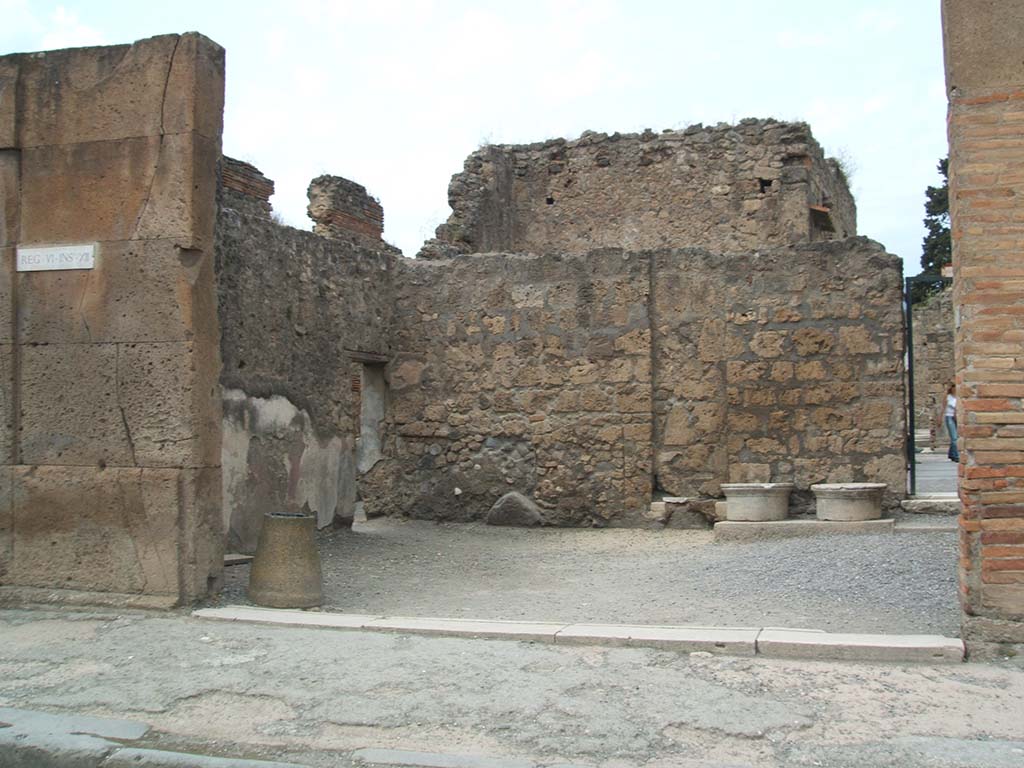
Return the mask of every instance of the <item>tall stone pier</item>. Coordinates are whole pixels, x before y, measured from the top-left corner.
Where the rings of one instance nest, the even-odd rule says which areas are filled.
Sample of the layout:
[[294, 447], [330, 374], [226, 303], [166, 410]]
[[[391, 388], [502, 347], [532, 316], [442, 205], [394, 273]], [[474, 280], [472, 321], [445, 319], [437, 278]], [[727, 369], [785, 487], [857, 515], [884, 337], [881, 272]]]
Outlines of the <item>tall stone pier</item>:
[[950, 198], [952, 220], [957, 383], [959, 396], [961, 529], [960, 590], [964, 613], [964, 639], [976, 650], [991, 649], [991, 643], [1024, 643], [1024, 43], [1024, 4], [999, 0], [944, 0], [943, 13], [947, 89], [949, 94]]
[[218, 581], [222, 566], [219, 350], [213, 255], [216, 180], [222, 130], [224, 55], [220, 47], [198, 34], [160, 36], [126, 45], [0, 57], [0, 454], [0, 582], [6, 592], [39, 590], [114, 595], [120, 602], [167, 605], [199, 597]]

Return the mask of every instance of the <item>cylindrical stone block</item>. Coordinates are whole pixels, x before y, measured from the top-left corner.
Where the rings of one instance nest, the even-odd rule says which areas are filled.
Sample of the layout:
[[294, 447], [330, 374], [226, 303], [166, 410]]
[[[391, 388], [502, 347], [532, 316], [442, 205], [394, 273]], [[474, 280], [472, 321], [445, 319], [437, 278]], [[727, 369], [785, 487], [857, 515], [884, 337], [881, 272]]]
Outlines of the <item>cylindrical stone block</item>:
[[810, 487], [815, 496], [817, 518], [821, 520], [846, 522], [877, 519], [881, 517], [883, 495], [887, 486], [883, 483], [839, 483], [835, 484], [815, 484]]
[[790, 494], [794, 486], [792, 483], [735, 483], [720, 485], [726, 496], [726, 520], [731, 521], [741, 521], [760, 522], [782, 520], [787, 518]]
[[275, 608], [306, 608], [319, 606], [322, 601], [322, 579], [320, 558], [315, 539], [316, 519], [314, 515], [280, 513], [265, 514], [251, 571], [248, 592], [250, 599], [258, 605]]

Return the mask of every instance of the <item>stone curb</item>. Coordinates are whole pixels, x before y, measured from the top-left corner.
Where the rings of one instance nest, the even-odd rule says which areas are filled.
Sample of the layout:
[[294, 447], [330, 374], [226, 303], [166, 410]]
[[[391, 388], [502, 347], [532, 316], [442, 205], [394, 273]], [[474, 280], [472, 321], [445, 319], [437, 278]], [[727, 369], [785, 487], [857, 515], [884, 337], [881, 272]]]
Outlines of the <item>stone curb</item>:
[[122, 743], [140, 740], [149, 730], [149, 725], [135, 721], [83, 716], [74, 714], [58, 715], [30, 710], [0, 708], [0, 764], [6, 768], [306, 768], [298, 764], [218, 757], [128, 746]]
[[716, 523], [713, 530], [715, 542], [747, 542], [781, 538], [791, 538], [818, 535], [829, 535], [889, 534], [894, 532], [894, 520], [889, 518], [860, 521], [828, 521], [813, 519], [791, 519], [776, 521], [724, 521]]
[[358, 615], [313, 611], [274, 609], [246, 606], [198, 609], [192, 617], [206, 620], [237, 621], [296, 627], [406, 633], [433, 636], [529, 641], [556, 644], [644, 647], [683, 652], [701, 652], [726, 655], [849, 661], [950, 663], [963, 661], [965, 652], [962, 640], [934, 635], [904, 635], [832, 633], [808, 629], [578, 624]]

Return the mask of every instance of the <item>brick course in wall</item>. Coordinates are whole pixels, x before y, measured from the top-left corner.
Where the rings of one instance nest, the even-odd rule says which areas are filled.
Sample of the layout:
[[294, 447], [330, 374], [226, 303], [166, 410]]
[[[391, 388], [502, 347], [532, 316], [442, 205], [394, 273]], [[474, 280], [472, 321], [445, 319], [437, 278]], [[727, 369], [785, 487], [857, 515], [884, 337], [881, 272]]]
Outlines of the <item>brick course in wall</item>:
[[308, 189], [308, 215], [314, 220], [314, 232], [328, 238], [345, 240], [364, 247], [379, 248], [383, 243], [382, 238], [384, 213], [379, 201], [369, 195], [362, 185], [338, 176], [323, 175], [312, 180]]
[[947, 84], [949, 95], [950, 184], [956, 323], [956, 361], [961, 431], [960, 497], [962, 501], [960, 579], [965, 638], [971, 648], [995, 642], [1024, 643], [1024, 257], [1024, 72], [1019, 50], [1024, 34], [1024, 7], [990, 0], [946, 0], [943, 4]]
[[222, 198], [234, 208], [265, 218], [271, 217], [272, 209], [269, 199], [274, 193], [274, 182], [266, 177], [254, 166], [245, 162], [224, 156], [221, 163]]

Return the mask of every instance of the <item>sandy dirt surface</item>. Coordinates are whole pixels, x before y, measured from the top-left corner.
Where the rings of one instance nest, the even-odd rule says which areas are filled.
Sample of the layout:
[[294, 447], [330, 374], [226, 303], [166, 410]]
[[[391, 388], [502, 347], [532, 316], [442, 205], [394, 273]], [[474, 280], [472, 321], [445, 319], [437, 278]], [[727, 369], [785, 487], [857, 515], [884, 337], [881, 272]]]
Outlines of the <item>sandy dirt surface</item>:
[[[956, 533], [901, 533], [885, 535], [817, 537], [750, 543], [713, 543], [711, 531], [651, 531], [632, 529], [522, 529], [384, 519], [356, 525], [353, 530], [320, 535], [326, 609], [350, 613], [568, 622], [692, 625], [802, 627], [838, 632], [959, 634], [959, 608], [956, 601]], [[244, 603], [249, 567], [228, 567], [226, 589], [212, 604]]]

